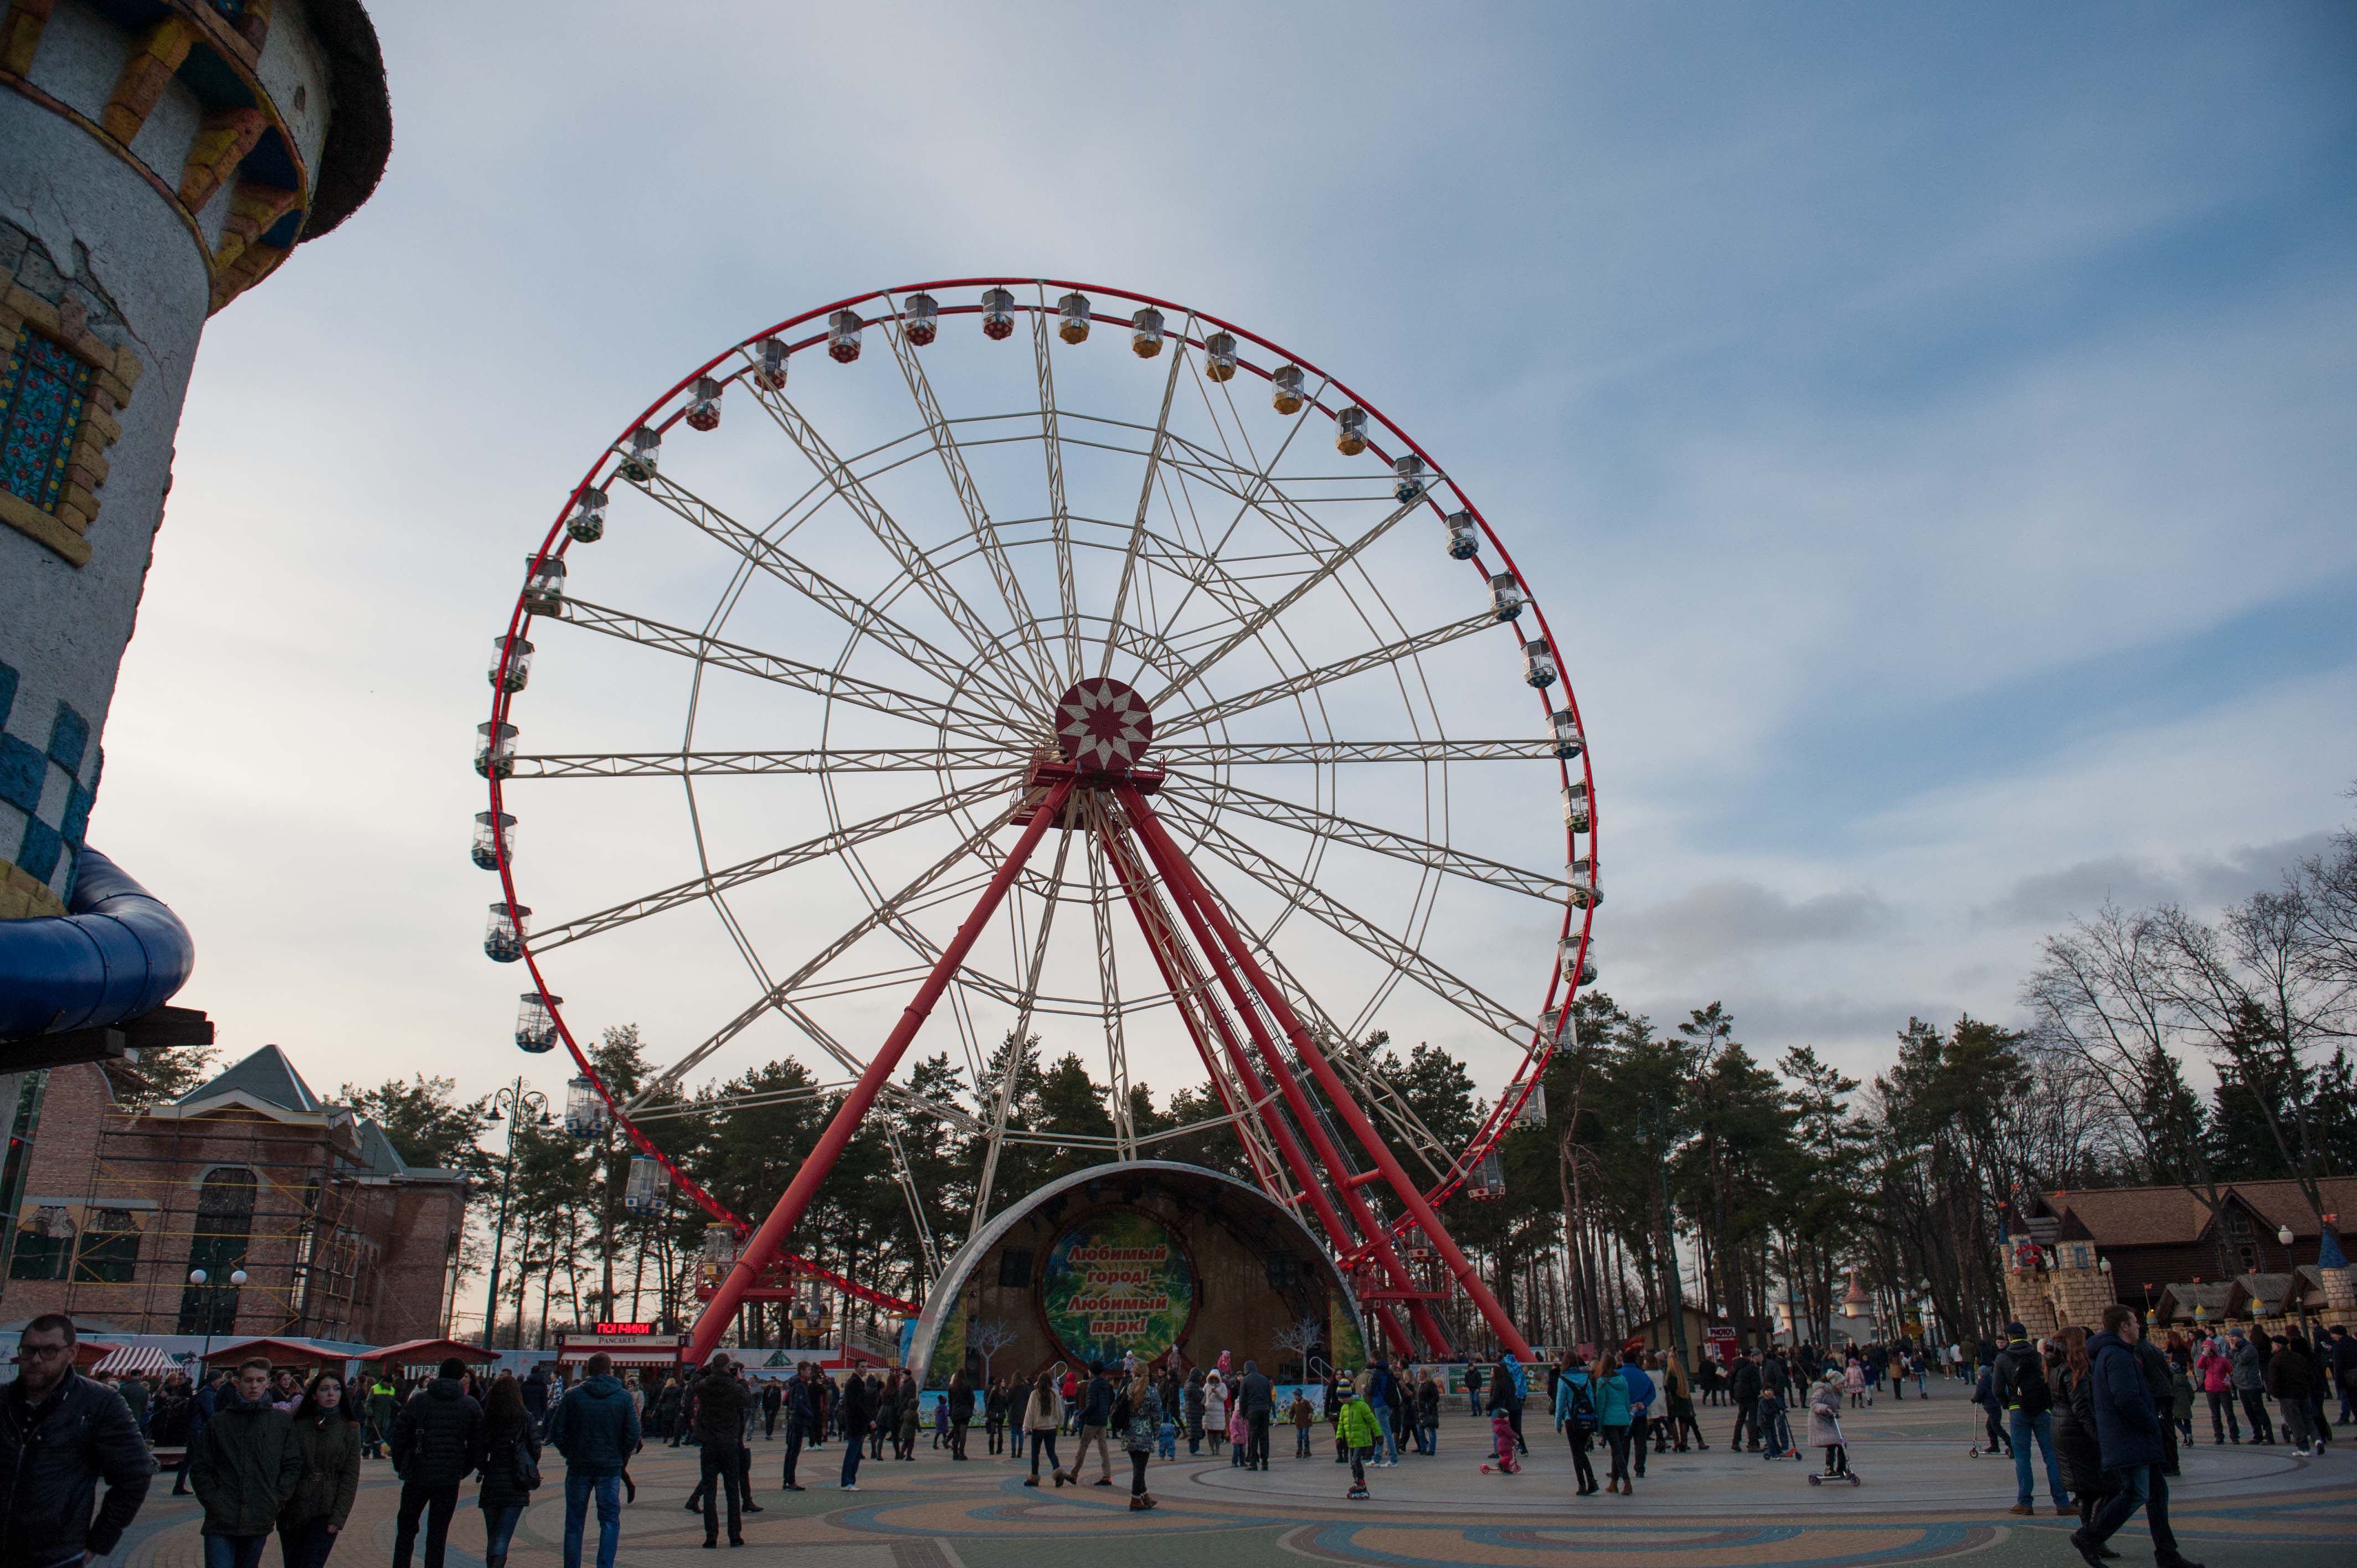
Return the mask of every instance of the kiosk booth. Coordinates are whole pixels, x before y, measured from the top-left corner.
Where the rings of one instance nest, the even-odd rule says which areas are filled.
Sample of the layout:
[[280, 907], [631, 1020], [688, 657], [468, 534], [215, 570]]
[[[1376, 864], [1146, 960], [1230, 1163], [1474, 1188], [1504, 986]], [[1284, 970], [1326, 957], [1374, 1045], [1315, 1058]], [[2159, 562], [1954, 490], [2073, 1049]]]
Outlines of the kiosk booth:
[[659, 1332], [656, 1323], [608, 1322], [585, 1329], [559, 1329], [557, 1360], [561, 1374], [568, 1383], [583, 1377], [590, 1357], [602, 1352], [611, 1358], [617, 1375], [631, 1370], [640, 1371], [641, 1383], [680, 1367], [686, 1334]]

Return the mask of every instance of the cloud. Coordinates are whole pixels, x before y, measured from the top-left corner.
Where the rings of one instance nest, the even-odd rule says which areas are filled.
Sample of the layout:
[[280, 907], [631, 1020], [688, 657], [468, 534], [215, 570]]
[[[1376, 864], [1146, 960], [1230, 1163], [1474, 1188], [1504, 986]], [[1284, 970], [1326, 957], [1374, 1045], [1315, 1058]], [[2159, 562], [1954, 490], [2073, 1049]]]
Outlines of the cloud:
[[1865, 936], [1890, 928], [1897, 912], [1878, 896], [1866, 890], [1847, 890], [1795, 900], [1755, 881], [1730, 879], [1706, 883], [1665, 904], [1654, 907], [1611, 925], [1614, 945], [1650, 960], [1697, 963], [1718, 962], [1765, 950]]
[[2172, 901], [2202, 911], [2238, 900], [2276, 882], [2285, 868], [2328, 847], [2331, 835], [2320, 831], [2262, 845], [2239, 847], [2224, 854], [2191, 857], [2171, 865], [2149, 857], [2109, 855], [2019, 879], [2002, 897], [1972, 912], [1976, 922], [2005, 926], [2051, 926], [2091, 914], [2106, 902], [2131, 908]]

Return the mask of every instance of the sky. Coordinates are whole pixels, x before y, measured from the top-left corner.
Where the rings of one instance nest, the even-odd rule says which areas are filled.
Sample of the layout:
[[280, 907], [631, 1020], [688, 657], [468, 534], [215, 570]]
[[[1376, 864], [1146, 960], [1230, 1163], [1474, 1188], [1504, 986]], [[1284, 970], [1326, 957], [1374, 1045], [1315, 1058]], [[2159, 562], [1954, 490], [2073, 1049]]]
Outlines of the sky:
[[[2218, 908], [2357, 817], [2357, 16], [2344, 6], [1189, 6], [1154, 15], [1092, 7], [536, 5], [378, 6], [396, 131], [383, 185], [361, 210], [210, 324], [188, 397], [172, 497], [104, 742], [111, 755], [91, 839], [183, 914], [199, 948], [185, 1002], [210, 1011], [231, 1054], [279, 1042], [322, 1090], [422, 1070], [484, 1093], [520, 1070], [556, 1090], [561, 1058], [520, 1058], [510, 1041], [520, 972], [482, 958], [486, 879], [466, 863], [485, 650], [513, 603], [520, 564], [596, 450], [684, 371], [783, 316], [882, 285], [990, 274], [1098, 278], [1243, 321], [1351, 380], [1477, 493], [1556, 625], [1587, 724], [1610, 874], [1597, 928], [1605, 990], [1665, 1025], [1717, 999], [1760, 1057], [1808, 1042], [1859, 1077], [1885, 1067], [1908, 1018], [2013, 1017], [2040, 938], [2108, 898]], [[667, 1037], [726, 1015], [741, 997], [667, 998], [647, 972], [619, 974], [594, 1025], [644, 1003]], [[1561, 859], [1543, 812], [1525, 863]]]

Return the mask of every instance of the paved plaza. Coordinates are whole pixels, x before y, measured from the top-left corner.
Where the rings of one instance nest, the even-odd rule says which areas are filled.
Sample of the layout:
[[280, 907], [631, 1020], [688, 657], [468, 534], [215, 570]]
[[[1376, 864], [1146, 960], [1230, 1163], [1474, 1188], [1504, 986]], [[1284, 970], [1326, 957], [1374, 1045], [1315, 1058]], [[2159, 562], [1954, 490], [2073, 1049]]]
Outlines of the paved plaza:
[[[1740, 1563], [1809, 1568], [1975, 1557], [1996, 1568], [2078, 1564], [2041, 1490], [2038, 1518], [2012, 1517], [2012, 1465], [1969, 1455], [1973, 1413], [1959, 1385], [1946, 1384], [1929, 1402], [1888, 1402], [1846, 1418], [1862, 1487], [1810, 1487], [1806, 1465], [1732, 1455], [1719, 1445], [1732, 1412], [1706, 1409], [1711, 1452], [1652, 1457], [1633, 1498], [1574, 1498], [1570, 1462], [1561, 1440], [1534, 1426], [1528, 1466], [1512, 1478], [1478, 1473], [1488, 1428], [1457, 1408], [1443, 1425], [1441, 1455], [1371, 1473], [1372, 1500], [1351, 1504], [1321, 1426], [1313, 1459], [1293, 1459], [1291, 1434], [1278, 1434], [1275, 1465], [1265, 1477], [1204, 1458], [1156, 1465], [1148, 1481], [1163, 1506], [1141, 1516], [1127, 1511], [1125, 1466], [1113, 1488], [1026, 1489], [1017, 1465], [981, 1455], [958, 1466], [920, 1439], [915, 1462], [865, 1461], [856, 1495], [834, 1489], [839, 1444], [805, 1455], [799, 1496], [780, 1491], [780, 1444], [756, 1441], [756, 1497], [768, 1511], [748, 1519], [746, 1558], [833, 1568], [1060, 1568], [1064, 1564], [1219, 1565], [1307, 1561], [1390, 1565], [1511, 1564], [1517, 1568], [1730, 1568]], [[2186, 1552], [2213, 1568], [2347, 1568], [2357, 1560], [2357, 1444], [2339, 1444], [2320, 1461], [2295, 1460], [2287, 1448], [2212, 1447], [2206, 1440], [2186, 1455], [2171, 1512]], [[702, 1522], [680, 1508], [695, 1477], [694, 1450], [650, 1447], [633, 1466], [639, 1502], [624, 1511], [623, 1564], [701, 1563]], [[196, 1516], [190, 1500], [171, 1498], [163, 1477], [121, 1559], [132, 1568], [200, 1568]], [[334, 1568], [388, 1562], [398, 1489], [387, 1466], [371, 1462]], [[511, 1561], [522, 1568], [558, 1563], [563, 1535], [562, 1464], [552, 1453], [543, 1466], [550, 1479], [518, 1533]], [[469, 1485], [453, 1531], [451, 1564], [479, 1568], [484, 1527]], [[2116, 1541], [2125, 1568], [2151, 1561], [2140, 1516]]]

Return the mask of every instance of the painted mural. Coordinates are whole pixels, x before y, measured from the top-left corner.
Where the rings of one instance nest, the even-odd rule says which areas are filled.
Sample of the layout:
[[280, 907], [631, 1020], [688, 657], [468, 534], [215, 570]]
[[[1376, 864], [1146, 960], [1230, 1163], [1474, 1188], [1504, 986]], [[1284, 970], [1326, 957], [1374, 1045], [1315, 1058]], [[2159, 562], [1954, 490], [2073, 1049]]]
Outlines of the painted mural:
[[1191, 1316], [1197, 1290], [1192, 1264], [1176, 1237], [1158, 1221], [1135, 1210], [1112, 1209], [1088, 1217], [1060, 1236], [1049, 1252], [1042, 1276], [1041, 1308], [1051, 1334], [1076, 1362], [1117, 1361], [1125, 1352], [1135, 1352], [1143, 1361], [1162, 1355], [1178, 1343]]

